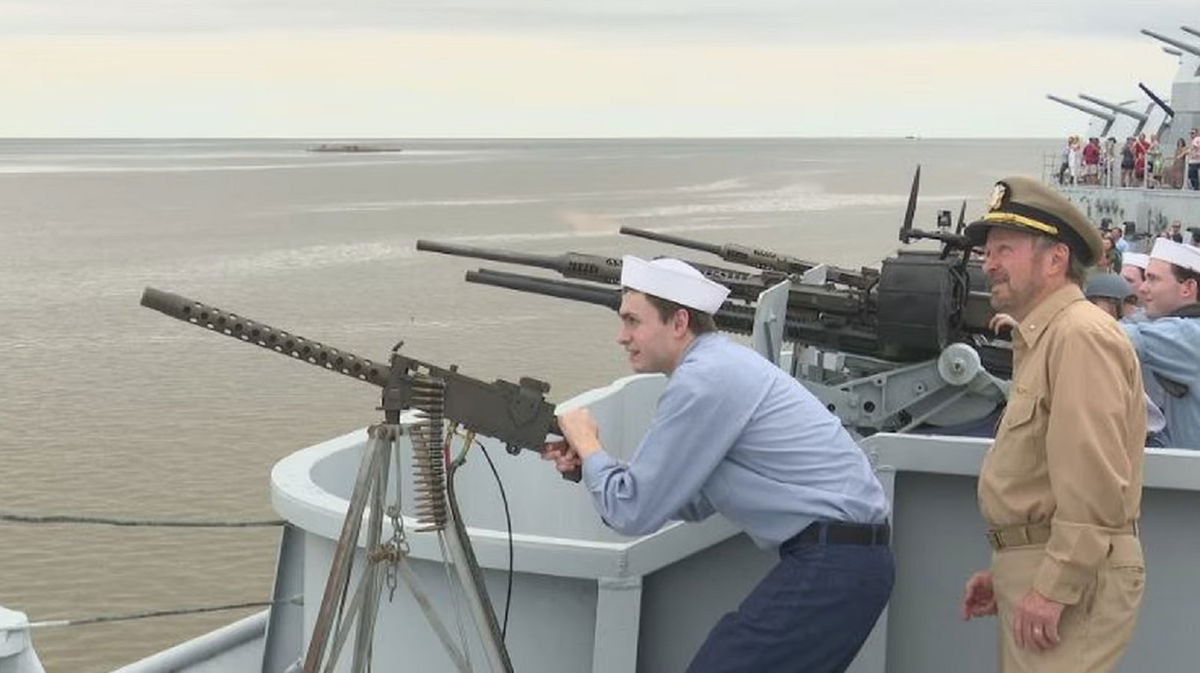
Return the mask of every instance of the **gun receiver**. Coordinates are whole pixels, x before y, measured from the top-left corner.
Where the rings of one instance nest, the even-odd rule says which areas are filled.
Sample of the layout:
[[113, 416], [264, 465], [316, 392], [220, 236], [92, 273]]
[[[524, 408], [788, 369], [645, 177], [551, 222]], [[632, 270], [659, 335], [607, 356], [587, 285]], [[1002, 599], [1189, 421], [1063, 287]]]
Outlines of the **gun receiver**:
[[399, 411], [417, 406], [413, 383], [416, 376], [429, 376], [445, 382], [445, 407], [443, 415], [467, 429], [503, 441], [512, 453], [519, 449], [542, 451], [548, 433], [558, 433], [553, 405], [544, 399], [550, 385], [535, 379], [521, 377], [519, 384], [499, 380], [489, 383], [459, 373], [453, 368], [444, 368], [402, 355], [394, 349], [387, 365], [311, 340], [175, 294], [147, 287], [142, 295], [141, 304], [171, 317], [383, 388], [383, 408], [391, 423], [399, 422]]
[[[620, 233], [706, 252], [716, 255], [727, 261], [788, 274], [801, 274], [815, 268], [818, 264], [787, 255], [730, 243], [718, 245], [638, 228], [622, 226]], [[826, 266], [827, 278], [832, 282], [860, 289], [869, 289], [877, 282], [879, 271], [864, 266], [859, 272], [831, 266]]]

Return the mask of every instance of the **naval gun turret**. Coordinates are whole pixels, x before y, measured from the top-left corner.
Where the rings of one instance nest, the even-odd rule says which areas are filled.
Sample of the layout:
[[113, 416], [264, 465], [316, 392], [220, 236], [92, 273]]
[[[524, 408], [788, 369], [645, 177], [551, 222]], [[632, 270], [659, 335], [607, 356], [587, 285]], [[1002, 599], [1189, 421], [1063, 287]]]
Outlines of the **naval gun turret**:
[[1200, 43], [1191, 37], [1200, 37], [1200, 30], [1183, 25], [1184, 36], [1173, 36], [1144, 28], [1141, 33], [1162, 43], [1164, 51], [1179, 59], [1168, 91], [1137, 82], [1136, 100], [1126, 100], [1124, 95], [1104, 98], [1080, 93], [1081, 102], [1048, 95], [1051, 100], [1089, 115], [1085, 136], [1112, 139], [1119, 143], [1143, 133], [1153, 149], [1153, 137], [1157, 136], [1157, 151], [1148, 151], [1146, 161], [1136, 166], [1132, 175], [1121, 173], [1118, 155], [1102, 155], [1100, 170], [1091, 179], [1064, 181], [1061, 172], [1062, 162], [1057, 155], [1044, 157], [1043, 180], [1052, 183], [1097, 226], [1120, 226], [1130, 241], [1151, 238], [1175, 221], [1187, 222], [1195, 216], [1200, 192], [1184, 188], [1184, 167], [1176, 158], [1178, 141], [1190, 142], [1190, 129], [1200, 127]]
[[[1148, 29], [1141, 29], [1141, 33], [1157, 40], [1165, 45], [1164, 49], [1171, 49], [1180, 61], [1179, 68], [1173, 80], [1169, 106], [1171, 110], [1168, 121], [1159, 132], [1160, 142], [1166, 147], [1173, 147], [1176, 141], [1181, 138], [1187, 140], [1190, 129], [1200, 126], [1200, 44], [1190, 40], [1173, 37]], [[1200, 30], [1187, 26], [1181, 26], [1180, 29], [1191, 36], [1200, 37]]]

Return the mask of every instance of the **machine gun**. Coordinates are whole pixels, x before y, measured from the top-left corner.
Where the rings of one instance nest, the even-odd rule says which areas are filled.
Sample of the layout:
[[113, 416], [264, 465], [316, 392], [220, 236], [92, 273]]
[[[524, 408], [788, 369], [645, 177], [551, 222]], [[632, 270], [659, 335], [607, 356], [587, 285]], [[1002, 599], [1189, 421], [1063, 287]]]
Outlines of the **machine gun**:
[[[416, 250], [514, 264], [556, 271], [565, 278], [608, 284], [619, 284], [622, 265], [620, 258], [570, 252], [555, 256], [475, 247], [423, 239], [416, 241]], [[774, 273], [757, 274], [723, 267], [687, 262], [707, 277], [730, 288], [732, 297], [748, 300], [754, 300], [759, 293], [786, 278], [786, 274]]]
[[793, 275], [800, 275], [823, 266], [826, 279], [832, 282], [866, 290], [871, 288], [878, 280], [880, 271], [867, 267], [855, 271], [808, 261], [777, 252], [730, 243], [718, 245], [638, 228], [623, 226], [619, 231], [624, 234], [715, 254], [724, 260], [758, 268]]
[[[951, 427], [982, 419], [1003, 404], [1012, 367], [1010, 346], [990, 338], [991, 307], [982, 270], [962, 232], [965, 225], [965, 202], [953, 231], [950, 211], [939, 212], [936, 230], [913, 228], [920, 173], [917, 167], [900, 235], [901, 243], [932, 239], [941, 243], [941, 251], [901, 249], [883, 261], [879, 271], [866, 267], [858, 272], [837, 269], [821, 278], [822, 266], [778, 253], [729, 244], [715, 245], [623, 227], [623, 232], [714, 253], [729, 261], [744, 261], [753, 266], [775, 264], [770, 270], [787, 274], [776, 285], [778, 296], [760, 280], [753, 281], [757, 296], [748, 297], [752, 288], [708, 275], [731, 288], [730, 298], [713, 316], [719, 330], [753, 336], [765, 356], [784, 367], [851, 427], [863, 434], [884, 430], [908, 431], [921, 426]], [[541, 267], [610, 287], [482, 269], [467, 272], [466, 281], [616, 308], [620, 305], [619, 258], [605, 256], [604, 274], [582, 273], [570, 263], [591, 258], [572, 253], [557, 258], [474, 248], [469, 249], [421, 240], [418, 249]], [[775, 339], [759, 339], [772, 321], [779, 337]], [[794, 344], [789, 358], [780, 349], [780, 340]]]
[[445, 391], [442, 415], [469, 431], [501, 440], [514, 455], [522, 449], [541, 451], [548, 433], [556, 433], [554, 406], [544, 399], [550, 384], [523, 376], [517, 385], [502, 379], [489, 383], [459, 373], [455, 367], [443, 368], [399, 353], [400, 344], [390, 353], [389, 364], [385, 365], [324, 344], [301, 337], [179, 295], [146, 287], [141, 300], [142, 305], [177, 319], [382, 388], [382, 407], [387, 423], [398, 423], [403, 410], [421, 407], [421, 380], [441, 379]]
[[[500, 379], [489, 383], [459, 373], [454, 366], [444, 368], [400, 354], [397, 343], [387, 366], [172, 293], [146, 287], [140, 304], [183, 321], [382, 388], [383, 423], [369, 427], [369, 438], [337, 545], [302, 671], [317, 673], [326, 662], [336, 662], [353, 623], [357, 621], [352, 669], [357, 673], [369, 668], [375, 617], [385, 572], [401, 571], [419, 603], [421, 595], [404, 563], [407, 546], [402, 527], [395, 526], [400, 516], [399, 483], [395, 486], [396, 504], [385, 507], [390, 461], [399, 462], [399, 438], [406, 433], [411, 441], [418, 532], [447, 532], [445, 538], [493, 672], [511, 673], [513, 668], [454, 496], [454, 472], [463, 462], [477, 433], [499, 439], [514, 455], [522, 449], [542, 451], [549, 433], [558, 433], [554, 406], [545, 400], [549, 385], [523, 376], [516, 385]], [[363, 517], [370, 510], [366, 541], [367, 565], [353, 600], [345, 604]], [[470, 669], [447, 629], [430, 607], [425, 613], [453, 661], [463, 670]], [[465, 431], [465, 446], [457, 459], [449, 461], [451, 437], [444, 428], [444, 420]], [[394, 531], [392, 540], [380, 540], [384, 511], [392, 512]], [[419, 411], [419, 418], [402, 426], [401, 413], [407, 410]], [[579, 481], [578, 473], [567, 477]]]

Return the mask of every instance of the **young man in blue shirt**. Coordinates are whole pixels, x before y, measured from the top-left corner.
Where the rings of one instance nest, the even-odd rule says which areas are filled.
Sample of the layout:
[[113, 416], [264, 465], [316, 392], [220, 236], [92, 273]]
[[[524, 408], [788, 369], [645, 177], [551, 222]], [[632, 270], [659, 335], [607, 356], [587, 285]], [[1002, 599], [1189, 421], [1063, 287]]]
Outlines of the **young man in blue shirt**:
[[583, 479], [604, 522], [624, 535], [647, 535], [672, 520], [698, 521], [718, 512], [743, 529], [759, 547], [779, 550], [780, 561], [736, 610], [718, 621], [688, 668], [689, 673], [840, 672], [848, 667], [886, 604], [894, 582], [894, 562], [888, 543], [888, 503], [865, 455], [833, 415], [799, 383], [758, 354], [716, 332], [712, 318], [729, 292], [680, 260], [661, 259], [648, 262], [628, 255], [623, 261], [620, 343], [636, 373], [665, 373], [669, 379], [651, 426], [628, 464], [605, 453], [595, 421], [585, 408], [558, 417], [565, 440], [546, 451], [564, 473], [582, 465]]

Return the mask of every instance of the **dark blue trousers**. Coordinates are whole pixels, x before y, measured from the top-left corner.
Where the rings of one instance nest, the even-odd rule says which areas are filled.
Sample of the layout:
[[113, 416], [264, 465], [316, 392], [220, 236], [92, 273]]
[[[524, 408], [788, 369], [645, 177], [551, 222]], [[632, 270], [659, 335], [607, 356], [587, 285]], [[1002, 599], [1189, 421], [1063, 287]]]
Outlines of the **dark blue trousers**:
[[889, 546], [817, 543], [785, 545], [780, 550], [781, 560], [734, 612], [723, 615], [687, 669], [688, 673], [840, 673], [850, 665], [889, 599], [894, 581], [894, 560]]

